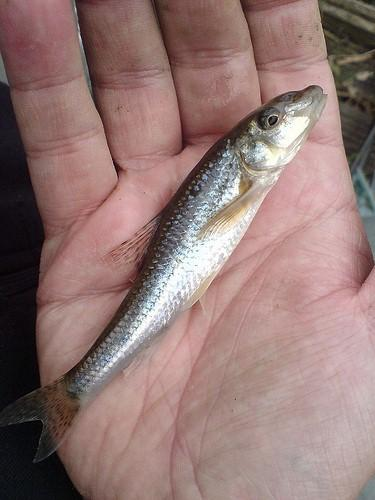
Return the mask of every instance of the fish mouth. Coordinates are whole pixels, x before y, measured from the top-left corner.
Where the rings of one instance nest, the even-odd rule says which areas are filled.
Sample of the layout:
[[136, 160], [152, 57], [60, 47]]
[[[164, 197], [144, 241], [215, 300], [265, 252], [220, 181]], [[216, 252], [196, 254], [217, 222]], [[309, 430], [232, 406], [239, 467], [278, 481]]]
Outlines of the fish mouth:
[[317, 122], [321, 115], [325, 106], [327, 99], [327, 94], [324, 94], [323, 89], [317, 85], [310, 85], [304, 89], [295, 93], [293, 97], [293, 100], [286, 105], [286, 111], [294, 114], [295, 115], [307, 115], [313, 125]]
[[[307, 119], [306, 126], [296, 138], [290, 146], [290, 152], [293, 157], [307, 139], [309, 133], [319, 119], [324, 109], [327, 100], [327, 96], [319, 85], [311, 85], [300, 91], [296, 92], [293, 97], [293, 101], [288, 103], [286, 106], [286, 112], [290, 112], [295, 117], [306, 117]], [[288, 155], [286, 161], [290, 159]]]
[[314, 124], [320, 117], [323, 111], [327, 101], [327, 94], [324, 94], [323, 89], [317, 85], [313, 85], [308, 87], [303, 91], [311, 97], [312, 101], [310, 106], [311, 110], [310, 119], [314, 119]]

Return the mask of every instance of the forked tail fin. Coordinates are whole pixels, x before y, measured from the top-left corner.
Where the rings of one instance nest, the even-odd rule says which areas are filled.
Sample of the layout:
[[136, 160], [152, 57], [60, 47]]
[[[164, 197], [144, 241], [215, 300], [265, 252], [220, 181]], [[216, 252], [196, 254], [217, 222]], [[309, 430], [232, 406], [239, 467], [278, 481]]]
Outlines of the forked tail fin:
[[79, 399], [68, 393], [64, 379], [63, 377], [48, 385], [38, 389], [20, 398], [5, 408], [0, 414], [0, 427], [29, 421], [40, 420], [43, 422], [43, 429], [41, 435], [37, 452], [33, 461], [39, 462], [51, 455], [59, 446], [62, 442], [70, 426], [80, 407]]

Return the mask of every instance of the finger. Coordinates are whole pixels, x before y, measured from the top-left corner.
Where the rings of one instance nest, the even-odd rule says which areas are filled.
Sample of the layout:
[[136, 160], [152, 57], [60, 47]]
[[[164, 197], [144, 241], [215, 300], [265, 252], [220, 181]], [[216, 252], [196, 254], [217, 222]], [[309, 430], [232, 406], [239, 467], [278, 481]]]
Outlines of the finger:
[[259, 90], [248, 27], [241, 8], [240, 2], [236, 0], [208, 0], [203, 2], [199, 0], [176, 0], [172, 2], [157, 0], [156, 5], [171, 65], [177, 93], [183, 129], [184, 140], [188, 142], [199, 142], [210, 136], [223, 133], [254, 107], [259, 101]]
[[[310, 134], [308, 147], [302, 150], [296, 163], [296, 169], [288, 168], [273, 192], [275, 196], [270, 198], [274, 210], [270, 210], [270, 217], [281, 208], [281, 213], [290, 212], [290, 217], [285, 217], [285, 230], [291, 227], [294, 221], [299, 221], [298, 213], [309, 219], [319, 218], [324, 213], [327, 218], [341, 207], [343, 211], [355, 204], [352, 185], [343, 150], [337, 98], [331, 71], [328, 64], [324, 38], [317, 1], [313, 0], [241, 0], [250, 29], [261, 87], [262, 98], [265, 102], [270, 98], [285, 91], [303, 88], [308, 85], [320, 84], [328, 95], [327, 104], [322, 116]], [[346, 221], [339, 230], [347, 232]]]
[[304, 87], [311, 84], [320, 84], [328, 95], [327, 106], [322, 118], [313, 132], [312, 137], [319, 141], [338, 144], [342, 143], [336, 93], [332, 76], [328, 63], [324, 36], [319, 13], [318, 2], [314, 0], [296, 0], [292, 1], [278, 0], [241, 0], [249, 26], [260, 80], [262, 97], [264, 101], [282, 92]]
[[[320, 84], [328, 95], [327, 105], [321, 117], [309, 137], [309, 144], [300, 152], [296, 162], [287, 169], [265, 202], [258, 226], [253, 225], [253, 233], [264, 234], [263, 228], [267, 227], [267, 222], [273, 226], [273, 233], [261, 237], [272, 239], [284, 238], [299, 231], [303, 231], [311, 225], [311, 245], [309, 249], [326, 247], [328, 240], [339, 247], [340, 261], [343, 277], [352, 276], [352, 283], [357, 283], [366, 271], [366, 263], [361, 256], [366, 254], [366, 245], [359, 220], [352, 183], [343, 148], [337, 99], [332, 74], [327, 61], [326, 49], [317, 0], [241, 0], [249, 24], [260, 81], [262, 97], [264, 101], [282, 92], [301, 88], [313, 84]], [[275, 213], [283, 215], [274, 224]], [[327, 259], [321, 265], [327, 266]], [[337, 285], [332, 278], [333, 287]], [[317, 257], [316, 268], [319, 264]]]
[[[292, 1], [278, 0], [269, 1], [261, 0], [243, 0], [242, 3], [250, 29], [261, 88], [262, 97], [264, 101], [284, 91], [302, 88], [311, 84], [320, 84], [328, 95], [327, 104], [321, 118], [310, 134], [309, 139], [310, 150], [304, 149], [298, 157], [302, 166], [305, 162], [303, 158], [308, 158], [306, 164], [309, 168], [288, 169], [274, 192], [284, 193], [278, 198], [284, 210], [306, 211], [307, 200], [311, 200], [314, 209], [310, 206], [309, 217], [314, 218], [328, 204], [330, 213], [340, 207], [347, 207], [354, 204], [354, 195], [351, 179], [347, 169], [343, 147], [337, 98], [331, 71], [328, 64], [324, 38], [317, 0], [296, 0]], [[290, 226], [294, 218], [290, 217], [285, 223]], [[311, 175], [311, 165], [314, 165], [314, 174]]]
[[32, 180], [47, 237], [62, 232], [78, 218], [95, 209], [107, 196], [117, 182], [117, 177], [107, 145], [102, 125], [89, 93], [83, 73], [75, 24], [70, 0], [35, 0], [26, 2], [22, 0], [0, 0], [0, 49], [4, 57], [7, 72], [10, 83], [13, 103], [26, 151]]
[[177, 153], [181, 147], [181, 131], [177, 100], [167, 55], [153, 10], [152, 3], [148, 0], [106, 0], [100, 1], [80, 0], [77, 4], [94, 93], [103, 120], [112, 154], [118, 164], [123, 165], [131, 159], [152, 156], [167, 156]]

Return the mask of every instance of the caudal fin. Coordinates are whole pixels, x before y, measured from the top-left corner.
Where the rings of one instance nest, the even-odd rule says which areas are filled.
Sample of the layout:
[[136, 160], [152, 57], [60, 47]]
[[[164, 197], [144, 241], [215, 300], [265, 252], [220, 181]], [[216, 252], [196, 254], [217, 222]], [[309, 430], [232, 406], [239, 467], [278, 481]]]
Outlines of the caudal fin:
[[5, 408], [0, 414], [0, 427], [29, 421], [40, 420], [43, 422], [43, 429], [41, 435], [37, 452], [33, 461], [39, 462], [51, 455], [59, 446], [62, 442], [73, 420], [79, 409], [79, 399], [74, 397], [67, 392], [64, 378], [62, 377], [51, 384], [36, 390], [20, 398]]

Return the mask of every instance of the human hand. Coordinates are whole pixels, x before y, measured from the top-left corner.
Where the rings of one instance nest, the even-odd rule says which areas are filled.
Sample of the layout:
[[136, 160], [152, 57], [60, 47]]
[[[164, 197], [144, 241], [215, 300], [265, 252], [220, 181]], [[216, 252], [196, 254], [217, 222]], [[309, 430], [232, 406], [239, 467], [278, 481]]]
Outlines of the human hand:
[[374, 264], [357, 211], [341, 138], [338, 109], [315, 0], [283, 1], [247, 0], [239, 1], [156, 1], [163, 37], [162, 41], [149, 0], [79, 1], [78, 6], [98, 114], [85, 84], [69, 0], [0, 0], [0, 42], [12, 90], [13, 101], [28, 158], [31, 176], [46, 233], [41, 264], [37, 332], [42, 383], [49, 383], [74, 365], [97, 337], [124, 296], [123, 284], [128, 270], [111, 264], [105, 256], [162, 208], [180, 182], [212, 142], [258, 104], [281, 92], [319, 83], [330, 96], [327, 108], [304, 148], [269, 195], [243, 241], [199, 305], [182, 315], [159, 343], [102, 392], [81, 414], [59, 453], [71, 477], [84, 496], [95, 499], [132, 498], [298, 499], [353, 498], [374, 468], [374, 406], [372, 394], [375, 369], [372, 335], [374, 324], [371, 300], [375, 277], [369, 274]]

